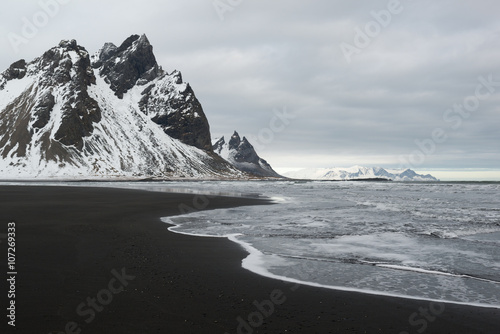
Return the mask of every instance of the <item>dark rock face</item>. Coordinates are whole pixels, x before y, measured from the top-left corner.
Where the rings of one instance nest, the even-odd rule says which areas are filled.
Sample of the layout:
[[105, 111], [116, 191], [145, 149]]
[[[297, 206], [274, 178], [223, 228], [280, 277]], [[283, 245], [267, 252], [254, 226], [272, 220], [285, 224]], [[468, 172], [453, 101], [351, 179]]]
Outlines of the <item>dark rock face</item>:
[[181, 141], [186, 144], [196, 147], [209, 152], [212, 152], [211, 138], [209, 124], [202, 107], [189, 84], [183, 84], [181, 72], [175, 71], [171, 75], [165, 74], [159, 78], [158, 82], [148, 87], [142, 92], [143, 96], [139, 104], [140, 109], [146, 114], [151, 116], [153, 121], [162, 127], [166, 134]]
[[238, 169], [244, 172], [261, 177], [282, 177], [274, 171], [267, 161], [259, 157], [254, 148], [245, 137], [241, 138], [237, 132], [235, 131], [227, 144], [222, 136], [213, 146], [214, 152], [220, 155]]
[[[210, 131], [208, 121], [203, 112], [201, 105], [196, 98], [186, 103], [180, 105], [176, 112], [152, 118], [153, 121], [161, 126], [168, 135], [181, 141], [186, 144], [208, 151], [212, 151]], [[175, 103], [173, 103], [173, 107], [175, 108]]]
[[216, 141], [212, 146], [213, 151], [218, 154], [220, 154], [224, 148], [225, 144], [226, 144], [225, 139], [226, 138], [222, 137]]
[[32, 126], [36, 129], [40, 129], [46, 126], [50, 119], [50, 115], [52, 111], [55, 104], [55, 99], [51, 91], [47, 91], [40, 99], [37, 104], [34, 108], [33, 113], [34, 122]]
[[83, 138], [92, 134], [93, 128], [93, 123], [101, 121], [101, 111], [97, 102], [88, 96], [88, 93], [80, 91], [76, 96], [72, 96], [69, 101], [72, 101], [63, 107], [63, 120], [58, 130], [55, 135], [55, 139], [67, 146], [74, 146], [80, 150], [83, 148]]
[[229, 150], [235, 150], [234, 159], [235, 161], [241, 163], [246, 162], [254, 164], [258, 164], [260, 159], [256, 152], [254, 148], [248, 141], [244, 136], [242, 140], [236, 130], [230, 140], [228, 144]]
[[4, 72], [4, 76], [6, 80], [21, 79], [25, 76], [26, 72], [26, 61], [23, 59], [20, 60], [14, 63]]
[[146, 36], [133, 35], [128, 38], [118, 47], [110, 43], [106, 43], [104, 47], [101, 51], [97, 60], [93, 65], [94, 68], [99, 68], [99, 74], [103, 76], [112, 89], [119, 98], [123, 98], [123, 94], [137, 84], [144, 84], [154, 79], [159, 75], [160, 71], [153, 53], [153, 49]]
[[[76, 40], [62, 41], [59, 46], [64, 51], [61, 53], [55, 49], [50, 50], [43, 55], [42, 62], [49, 64], [49, 68], [53, 68], [53, 76], [49, 75], [45, 76], [52, 86], [67, 84], [63, 97], [64, 102], [61, 108], [63, 113], [62, 121], [56, 133], [54, 138], [66, 146], [73, 146], [80, 150], [83, 148], [83, 137], [89, 136], [93, 130], [93, 123], [99, 122], [101, 118], [101, 111], [97, 102], [89, 96], [87, 88], [91, 85], [95, 83], [96, 79], [90, 64], [90, 58], [88, 52], [82, 47], [77, 45]], [[75, 52], [73, 59], [69, 54], [69, 52]], [[51, 105], [49, 97], [47, 106]], [[47, 111], [41, 114], [46, 115]]]

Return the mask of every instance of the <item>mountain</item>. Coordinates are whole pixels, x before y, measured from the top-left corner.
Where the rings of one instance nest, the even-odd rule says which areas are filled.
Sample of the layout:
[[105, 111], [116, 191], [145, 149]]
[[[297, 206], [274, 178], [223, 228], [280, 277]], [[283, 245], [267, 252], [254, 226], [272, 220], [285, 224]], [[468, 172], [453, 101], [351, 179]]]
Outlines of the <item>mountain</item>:
[[304, 169], [296, 171], [284, 173], [287, 178], [302, 179], [329, 180], [344, 180], [363, 179], [382, 178], [395, 181], [440, 181], [429, 174], [425, 175], [417, 174], [412, 169], [390, 170], [378, 167], [368, 167], [355, 166], [348, 168], [320, 168]]
[[214, 152], [230, 163], [239, 170], [245, 172], [262, 177], [281, 177], [278, 173], [277, 174], [266, 161], [258, 156], [254, 148], [244, 136], [242, 140], [236, 130], [227, 143], [226, 142], [224, 136], [214, 142], [213, 147]]
[[125, 40], [119, 47], [107, 42], [99, 52], [92, 56], [74, 40], [64, 41], [29, 63], [23, 60], [16, 62], [0, 75], [0, 178], [63, 178], [112, 177], [174, 177], [235, 178], [247, 176], [213, 152], [209, 124], [201, 106], [189, 84], [183, 82], [180, 72], [167, 73], [157, 64], [152, 47], [146, 36], [133, 35]]

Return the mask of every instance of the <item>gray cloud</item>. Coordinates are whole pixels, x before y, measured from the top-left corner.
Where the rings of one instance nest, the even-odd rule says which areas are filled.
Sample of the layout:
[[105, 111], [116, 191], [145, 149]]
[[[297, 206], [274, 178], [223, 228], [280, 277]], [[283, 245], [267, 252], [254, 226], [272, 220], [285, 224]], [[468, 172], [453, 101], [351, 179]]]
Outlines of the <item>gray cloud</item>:
[[[73, 0], [59, 7], [58, 13], [16, 52], [8, 41], [9, 33], [21, 34], [24, 18], [31, 20], [41, 9], [38, 1], [5, 3], [0, 26], [0, 68], [4, 69], [19, 58], [32, 59], [63, 39], [73, 38], [93, 53], [106, 42], [120, 43], [132, 33], [146, 33], [154, 47], [158, 61], [168, 71], [180, 69], [185, 80], [191, 83], [208, 116], [214, 136], [229, 135], [235, 129], [258, 143], [265, 159], [277, 167], [321, 167], [361, 164], [397, 167], [419, 147], [415, 142], [431, 139], [433, 130], [442, 127], [448, 138], [414, 168], [500, 168], [500, 86], [455, 128], [444, 119], [445, 111], [474, 93], [480, 76], [493, 75], [495, 82], [500, 82], [500, 24], [498, 17], [500, 2], [491, 0], [465, 1], [400, 1], [399, 14], [394, 14], [386, 27], [380, 27], [368, 46], [362, 48], [347, 61], [340, 47], [343, 42], [355, 46], [356, 28], [364, 31], [366, 24], [375, 20], [371, 13], [387, 9], [389, 1], [350, 2], [344, 1], [243, 1], [225, 14], [222, 22], [211, 0], [171, 1], [91, 1]], [[274, 134], [273, 140], [262, 144], [259, 139], [263, 129], [269, 128], [275, 110], [285, 108], [296, 116], [285, 129]]]

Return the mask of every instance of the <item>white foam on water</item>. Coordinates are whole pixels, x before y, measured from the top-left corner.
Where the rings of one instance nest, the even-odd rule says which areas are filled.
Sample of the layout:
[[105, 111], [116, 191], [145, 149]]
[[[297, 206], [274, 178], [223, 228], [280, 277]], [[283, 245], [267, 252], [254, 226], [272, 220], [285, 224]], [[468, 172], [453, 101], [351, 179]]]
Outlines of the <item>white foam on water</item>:
[[173, 226], [169, 227], [168, 230], [175, 233], [190, 236], [200, 237], [221, 238], [226, 238], [226, 236], [222, 235], [215, 235], [198, 233], [193, 233], [181, 231], [179, 231], [175, 230], [181, 226], [181, 224], [175, 223], [172, 219], [178, 216], [173, 216], [171, 217], [162, 217], [161, 219], [163, 222]]
[[[241, 246], [250, 254], [242, 260], [242, 267], [245, 269], [262, 276], [287, 282], [297, 284], [308, 286], [348, 292], [353, 292], [374, 295], [425, 301], [462, 305], [486, 308], [496, 308], [500, 309], [500, 305], [494, 305], [470, 302], [460, 302], [441, 299], [436, 299], [386, 292], [369, 289], [361, 289], [342, 286], [322, 284], [310, 281], [302, 280], [272, 273], [268, 268], [277, 265], [283, 265], [287, 261], [276, 255], [266, 255], [254, 247], [249, 243], [238, 239], [242, 234], [233, 234], [224, 236], [225, 237]], [[215, 237], [212, 235], [198, 235], [179, 232], [172, 228], [171, 231], [175, 233], [205, 237]], [[427, 271], [420, 271], [422, 272], [435, 274], [437, 272]], [[395, 266], [394, 269], [401, 269]]]
[[500, 283], [500, 281], [490, 280], [473, 276], [460, 274], [455, 274], [444, 272], [434, 270], [430, 270], [413, 267], [404, 266], [387, 264], [375, 264], [376, 266], [381, 267], [395, 269], [397, 270], [410, 271], [421, 273], [437, 275], [449, 276], [452, 277], [465, 278], [482, 281], [492, 283]]

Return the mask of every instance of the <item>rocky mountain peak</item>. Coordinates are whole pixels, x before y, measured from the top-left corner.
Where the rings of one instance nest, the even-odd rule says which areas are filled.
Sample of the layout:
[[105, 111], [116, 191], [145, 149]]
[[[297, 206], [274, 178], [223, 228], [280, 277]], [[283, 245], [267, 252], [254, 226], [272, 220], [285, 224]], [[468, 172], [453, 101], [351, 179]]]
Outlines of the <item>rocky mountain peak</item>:
[[48, 85], [61, 85], [72, 81], [74, 84], [88, 86], [95, 83], [95, 77], [91, 66], [89, 54], [85, 48], [77, 44], [76, 40], [63, 40], [55, 47], [47, 51], [40, 57], [31, 62], [30, 73], [32, 75], [43, 72], [42, 78], [44, 83]]
[[241, 143], [241, 139], [239, 135], [235, 130], [229, 141], [228, 146], [230, 150], [237, 150], [239, 146]]
[[180, 71], [176, 70], [174, 70], [170, 75], [171, 79], [172, 77], [172, 82], [179, 85], [183, 83], [182, 75]]
[[214, 142], [212, 147], [214, 151], [224, 159], [240, 170], [257, 176], [266, 177], [282, 177], [277, 173], [276, 173], [268, 163], [264, 159], [260, 158], [252, 145], [245, 137], [241, 138], [237, 131], [235, 130], [228, 143], [226, 143], [224, 136]]
[[63, 48], [69, 51], [71, 50], [76, 51], [78, 51], [79, 47], [76, 40], [72, 39], [73, 40], [61, 40], [60, 44], [59, 42], [59, 47]]
[[10, 167], [22, 169], [22, 164], [18, 166], [14, 161], [20, 161], [29, 157], [34, 146], [42, 152], [40, 159], [49, 159], [55, 161], [67, 160], [68, 156], [65, 146], [81, 149], [83, 145], [83, 137], [87, 136], [92, 132], [94, 123], [100, 120], [101, 114], [97, 103], [90, 98], [87, 93], [88, 85], [95, 81], [88, 55], [84, 48], [78, 46], [75, 41], [63, 41], [57, 46], [49, 50], [28, 64], [23, 60], [14, 63], [0, 78], [4, 80], [4, 90], [0, 100], [0, 139], [1, 155], [3, 159], [11, 158]]
[[123, 94], [136, 85], [143, 85], [157, 78], [162, 72], [157, 63], [153, 52], [153, 48], [146, 36], [133, 35], [128, 38], [118, 47], [111, 43], [106, 43], [104, 46], [93, 59], [92, 67], [98, 69], [100, 76], [104, 77], [107, 82], [118, 98], [123, 98]]

